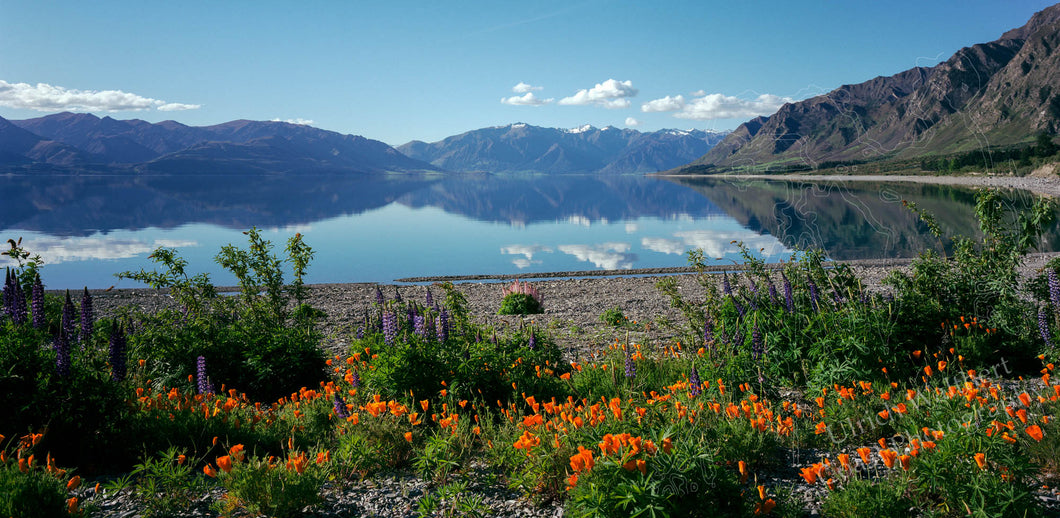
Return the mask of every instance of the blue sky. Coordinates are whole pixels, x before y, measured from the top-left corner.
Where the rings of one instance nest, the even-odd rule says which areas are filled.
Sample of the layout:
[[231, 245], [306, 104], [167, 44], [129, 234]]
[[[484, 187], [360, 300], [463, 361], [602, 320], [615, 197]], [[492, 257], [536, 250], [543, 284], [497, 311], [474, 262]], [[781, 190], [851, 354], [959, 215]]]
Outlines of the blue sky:
[[434, 141], [477, 128], [520, 122], [549, 127], [612, 126], [651, 131], [663, 128], [731, 129], [758, 113], [768, 114], [786, 100], [810, 98], [839, 86], [942, 61], [963, 46], [994, 40], [1053, 2], [1036, 0], [847, 2], [733, 1], [490, 1], [286, 2], [17, 1], [0, 0], [0, 116], [10, 119], [32, 118], [65, 110], [156, 121], [171, 119], [190, 125], [210, 125], [236, 119], [304, 121], [323, 129], [366, 136], [396, 146], [412, 140]]

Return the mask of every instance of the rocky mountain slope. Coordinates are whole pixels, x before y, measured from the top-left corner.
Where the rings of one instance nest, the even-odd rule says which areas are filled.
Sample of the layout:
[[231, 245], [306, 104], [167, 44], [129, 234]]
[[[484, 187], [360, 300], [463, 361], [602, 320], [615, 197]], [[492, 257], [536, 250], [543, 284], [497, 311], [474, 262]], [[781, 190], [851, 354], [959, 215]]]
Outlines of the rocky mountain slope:
[[683, 170], [703, 172], [749, 168], [763, 170], [795, 167], [816, 168], [833, 164], [909, 158], [964, 152], [991, 147], [1002, 147], [1031, 142], [1039, 132], [1054, 134], [1060, 129], [1060, 3], [1035, 14], [1025, 26], [1007, 32], [995, 41], [965, 47], [943, 62], [931, 68], [916, 67], [888, 77], [878, 77], [859, 84], [841, 86], [828, 94], [785, 105], [771, 117], [760, 117], [743, 124], [709, 152]]

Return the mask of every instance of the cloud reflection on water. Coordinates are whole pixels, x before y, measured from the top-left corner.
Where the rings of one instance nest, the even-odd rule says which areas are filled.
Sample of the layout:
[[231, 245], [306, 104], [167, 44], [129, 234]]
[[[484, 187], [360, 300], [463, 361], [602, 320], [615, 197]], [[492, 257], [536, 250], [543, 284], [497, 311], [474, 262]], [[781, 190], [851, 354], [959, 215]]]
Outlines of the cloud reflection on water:
[[[125, 259], [149, 254], [159, 247], [178, 248], [199, 246], [198, 242], [190, 240], [156, 239], [151, 242], [133, 239], [98, 236], [83, 237], [46, 237], [23, 240], [22, 247], [35, 255], [39, 254], [43, 259], [45, 265], [53, 265], [71, 262], [101, 260]], [[15, 266], [15, 261], [3, 255], [0, 259], [0, 266]]]
[[593, 245], [560, 245], [558, 248], [561, 252], [572, 255], [582, 262], [590, 262], [598, 268], [605, 269], [633, 269], [633, 264], [637, 259], [637, 255], [629, 252], [632, 246], [628, 243], [616, 242], [610, 242]]

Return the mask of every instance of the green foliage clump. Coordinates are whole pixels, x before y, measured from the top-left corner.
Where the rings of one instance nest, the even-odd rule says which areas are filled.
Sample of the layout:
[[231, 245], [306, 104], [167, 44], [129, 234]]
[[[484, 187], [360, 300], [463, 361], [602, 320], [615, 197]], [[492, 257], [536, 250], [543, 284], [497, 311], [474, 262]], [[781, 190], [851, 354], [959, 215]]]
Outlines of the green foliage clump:
[[[262, 238], [255, 228], [247, 232], [249, 244], [245, 250], [226, 244], [216, 261], [236, 276], [240, 289], [238, 297], [220, 297], [206, 274], [188, 276], [186, 263], [174, 250], [159, 248], [151, 257], [164, 268], [160, 271], [123, 272], [118, 276], [143, 282], [155, 288], [166, 288], [182, 307], [182, 311], [163, 311], [152, 315], [136, 314], [140, 330], [130, 341], [131, 351], [138, 358], [152, 360], [150, 376], [160, 385], [172, 386], [196, 372], [196, 360], [200, 355], [206, 359], [207, 371], [215, 391], [224, 386], [242, 391], [259, 400], [273, 400], [297, 391], [299, 387], [315, 385], [322, 376], [325, 358], [319, 346], [321, 335], [313, 323], [323, 314], [302, 303], [305, 295], [302, 280], [313, 251], [297, 235], [289, 240], [287, 248], [295, 279], [291, 287], [284, 284], [282, 262], [272, 254], [270, 242]], [[297, 305], [294, 313], [288, 312], [288, 303], [293, 295]]]
[[304, 509], [322, 502], [320, 492], [322, 483], [329, 477], [330, 462], [317, 462], [313, 455], [305, 452], [291, 452], [286, 459], [272, 460], [252, 455], [245, 457], [243, 452], [239, 451], [222, 457], [228, 461], [227, 468], [221, 466], [222, 458], [218, 458], [216, 475], [226, 492], [214, 507], [225, 516], [248, 514], [254, 516], [262, 515], [280, 518], [301, 516]]
[[[983, 190], [977, 191], [976, 212], [984, 238], [980, 243], [966, 237], [955, 237], [953, 258], [942, 257], [932, 252], [924, 253], [912, 263], [911, 274], [894, 271], [887, 280], [897, 291], [896, 321], [900, 335], [923, 341], [939, 336], [938, 325], [957, 322], [963, 318], [983, 321], [999, 335], [972, 344], [961, 353], [968, 365], [976, 367], [988, 365], [999, 357], [1024, 366], [1032, 362], [1037, 347], [1034, 310], [1021, 295], [1018, 269], [1028, 252], [1036, 247], [1044, 230], [1055, 219], [1054, 210], [1044, 199], [1037, 199], [1029, 210], [1013, 215], [998, 190]], [[920, 213], [913, 205], [911, 209], [920, 214], [936, 237], [943, 234], [930, 215]]]
[[503, 315], [518, 315], [539, 314], [544, 311], [540, 303], [530, 295], [521, 293], [510, 293], [503, 298], [498, 314]]
[[892, 480], [872, 481], [861, 479], [853, 479], [842, 487], [829, 493], [822, 506], [822, 515], [831, 518], [859, 518], [869, 516], [881, 518], [903, 518], [909, 516], [912, 509], [916, 509], [916, 503], [906, 495], [906, 488]]
[[198, 499], [206, 488], [202, 477], [196, 475], [193, 470], [195, 460], [187, 458], [177, 447], [171, 447], [158, 455], [146, 457], [140, 464], [135, 465], [130, 474], [107, 485], [107, 492], [118, 492], [130, 486], [144, 517], [169, 516], [176, 516], [185, 511]]
[[628, 319], [624, 314], [620, 307], [616, 306], [617, 307], [610, 308], [604, 311], [599, 317], [602, 322], [613, 327], [620, 327], [629, 323]]
[[502, 315], [517, 315], [538, 314], [543, 312], [542, 299], [537, 290], [527, 282], [520, 283], [517, 279], [509, 286], [502, 288], [502, 292], [504, 296], [498, 313]]
[[67, 515], [67, 501], [65, 485], [63, 481], [41, 469], [39, 461], [33, 468], [24, 473], [20, 469], [18, 461], [10, 461], [0, 464], [0, 515], [4, 516], [34, 518], [49, 518]]

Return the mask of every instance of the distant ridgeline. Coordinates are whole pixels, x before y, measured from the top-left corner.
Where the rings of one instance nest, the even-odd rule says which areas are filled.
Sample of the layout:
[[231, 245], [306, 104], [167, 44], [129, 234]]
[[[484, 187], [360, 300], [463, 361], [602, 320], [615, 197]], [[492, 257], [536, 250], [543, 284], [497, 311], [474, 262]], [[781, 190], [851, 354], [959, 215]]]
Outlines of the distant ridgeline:
[[191, 127], [170, 120], [155, 124], [140, 120], [118, 120], [86, 114], [62, 113], [28, 120], [10, 121], [0, 118], [0, 172], [31, 173], [119, 172], [149, 174], [401, 173], [469, 172], [571, 174], [615, 174], [659, 172], [686, 164], [708, 151], [727, 134], [694, 130], [661, 130], [650, 134], [628, 129], [583, 127], [570, 130], [543, 128], [521, 124], [472, 131], [430, 144], [415, 140], [396, 149], [380, 141], [285, 122], [240, 120], [212, 126]]
[[786, 105], [771, 117], [759, 117], [741, 125], [705, 155], [673, 173], [704, 174], [727, 172], [790, 172], [856, 166], [862, 172], [920, 169], [931, 171], [954, 171], [967, 168], [1020, 172], [1056, 158], [1055, 136], [1060, 128], [1060, 4], [1036, 13], [1025, 26], [1007, 32], [995, 41], [964, 48], [945, 61], [931, 68], [917, 67], [889, 77], [878, 77], [856, 85], [844, 85], [826, 94]]
[[599, 129], [588, 125], [572, 129], [544, 128], [521, 123], [511, 125], [479, 129], [431, 143], [415, 141], [399, 146], [398, 150], [415, 159], [424, 161], [445, 170], [463, 172], [570, 174], [597, 173], [601, 174], [652, 173], [679, 167], [701, 156], [724, 138], [727, 132], [667, 129], [649, 133], [611, 127]]

